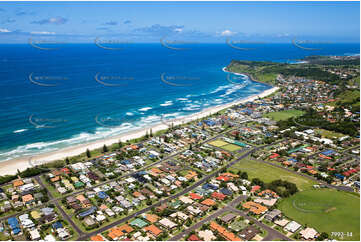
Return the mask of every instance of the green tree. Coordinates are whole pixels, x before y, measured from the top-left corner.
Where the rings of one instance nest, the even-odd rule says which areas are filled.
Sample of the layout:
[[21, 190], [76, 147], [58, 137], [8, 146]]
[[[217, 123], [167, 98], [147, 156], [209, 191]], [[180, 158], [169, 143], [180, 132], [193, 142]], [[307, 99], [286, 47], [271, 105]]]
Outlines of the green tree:
[[86, 155], [89, 159], [91, 156], [91, 154], [88, 148], [86, 151]]
[[108, 148], [104, 143], [102, 150], [103, 154], [104, 153], [108, 152]]

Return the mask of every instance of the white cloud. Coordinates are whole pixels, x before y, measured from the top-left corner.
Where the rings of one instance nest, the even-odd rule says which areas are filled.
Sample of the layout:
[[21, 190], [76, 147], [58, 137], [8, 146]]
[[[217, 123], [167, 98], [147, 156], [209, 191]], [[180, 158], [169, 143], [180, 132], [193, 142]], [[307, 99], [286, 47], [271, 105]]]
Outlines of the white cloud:
[[236, 34], [236, 32], [233, 32], [229, 30], [225, 30], [221, 32], [221, 36], [230, 36]]
[[12, 32], [10, 30], [6, 29], [4, 29], [0, 28], [0, 33], [7, 33]]
[[177, 28], [173, 30], [176, 32], [182, 32], [184, 30], [181, 28]]
[[34, 31], [30, 33], [32, 34], [47, 35], [53, 35], [56, 33], [54, 32], [40, 31]]

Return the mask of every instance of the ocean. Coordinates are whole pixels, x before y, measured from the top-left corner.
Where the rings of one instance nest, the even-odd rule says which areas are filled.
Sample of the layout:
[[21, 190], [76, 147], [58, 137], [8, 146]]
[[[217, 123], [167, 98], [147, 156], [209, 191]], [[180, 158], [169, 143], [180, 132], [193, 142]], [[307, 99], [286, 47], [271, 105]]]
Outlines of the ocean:
[[101, 48], [95, 44], [58, 44], [57, 49], [40, 49], [28, 44], [0, 44], [0, 161], [57, 150], [74, 145], [102, 139], [154, 124], [164, 120], [191, 114], [213, 106], [227, 103], [259, 93], [272, 87], [271, 86], [253, 81], [243, 75], [231, 83], [222, 69], [233, 60], [251, 60], [285, 62], [292, 62], [309, 55], [348, 55], [360, 53], [359, 44], [326, 44], [319, 50], [312, 51], [298, 48], [290, 44], [282, 44], [256, 45], [247, 50], [235, 49], [226, 44], [190, 44], [184, 49], [171, 49], [155, 43], [149, 44], [123, 44], [120, 49], [109, 49]]

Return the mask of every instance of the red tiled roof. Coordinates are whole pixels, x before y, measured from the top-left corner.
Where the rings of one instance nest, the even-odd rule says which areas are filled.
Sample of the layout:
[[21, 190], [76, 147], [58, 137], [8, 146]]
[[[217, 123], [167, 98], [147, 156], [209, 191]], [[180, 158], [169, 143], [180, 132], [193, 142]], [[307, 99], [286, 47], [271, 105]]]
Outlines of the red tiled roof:
[[198, 200], [204, 198], [202, 196], [196, 193], [191, 193], [190, 192], [189, 197], [194, 200]]

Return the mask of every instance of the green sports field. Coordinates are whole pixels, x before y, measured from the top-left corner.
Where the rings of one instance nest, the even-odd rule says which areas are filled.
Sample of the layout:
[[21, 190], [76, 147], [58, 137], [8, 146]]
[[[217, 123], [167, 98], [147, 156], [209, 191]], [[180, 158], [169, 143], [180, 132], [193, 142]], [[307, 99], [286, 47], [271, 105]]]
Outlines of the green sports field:
[[[356, 195], [331, 189], [313, 189], [305, 191], [299, 192], [292, 196], [281, 201], [278, 207], [286, 216], [304, 225], [315, 228], [319, 232], [326, 232], [331, 236], [333, 233], [332, 239], [339, 240], [349, 240], [358, 241], [360, 238], [360, 198]], [[343, 235], [343, 239], [341, 236], [334, 236], [337, 234], [331, 232], [342, 232], [337, 235]]]
[[212, 141], [207, 144], [209, 144], [223, 149], [228, 151], [233, 152], [241, 149], [241, 147], [237, 145], [231, 144], [222, 140], [218, 139], [213, 141]]
[[323, 129], [316, 129], [316, 133], [321, 135], [324, 138], [331, 138], [329, 139], [335, 138], [339, 138], [345, 136], [344, 134], [339, 133], [331, 131], [330, 131]]
[[218, 139], [210, 142], [209, 143], [209, 144], [214, 146], [219, 147], [230, 144], [226, 142]]
[[297, 110], [285, 110], [287, 111], [272, 112], [265, 114], [264, 117], [266, 117], [276, 121], [285, 120], [286, 120], [292, 117], [302, 116], [304, 113], [303, 111]]
[[220, 148], [227, 150], [227, 151], [231, 151], [232, 152], [237, 151], [241, 149], [239, 146], [233, 144], [229, 144], [224, 146], [223, 146]]
[[256, 161], [247, 159], [243, 159], [231, 167], [230, 170], [237, 172], [240, 170], [244, 172], [247, 172], [249, 179], [258, 178], [267, 183], [279, 179], [289, 181], [295, 183], [300, 191], [305, 190], [311, 189], [313, 185], [317, 184], [317, 182], [293, 173], [271, 165]]

